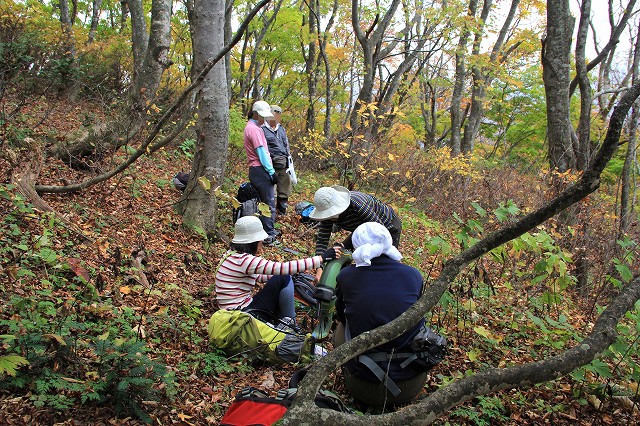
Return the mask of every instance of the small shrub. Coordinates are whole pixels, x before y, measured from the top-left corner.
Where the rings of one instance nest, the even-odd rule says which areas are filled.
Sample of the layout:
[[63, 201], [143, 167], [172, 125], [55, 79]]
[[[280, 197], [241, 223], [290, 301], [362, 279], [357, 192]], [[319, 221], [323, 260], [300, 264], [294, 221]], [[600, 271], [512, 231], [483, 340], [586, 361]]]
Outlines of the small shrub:
[[88, 382], [89, 391], [82, 396], [82, 403], [91, 400], [112, 405], [120, 416], [134, 414], [143, 421], [151, 422], [152, 420], [142, 407], [142, 401], [157, 401], [162, 394], [172, 394], [174, 381], [173, 375], [168, 372], [165, 365], [151, 359], [146, 355], [147, 349], [142, 341], [115, 339], [109, 339], [106, 335], [93, 339], [97, 360], [95, 364], [97, 371], [86, 373], [95, 377]]

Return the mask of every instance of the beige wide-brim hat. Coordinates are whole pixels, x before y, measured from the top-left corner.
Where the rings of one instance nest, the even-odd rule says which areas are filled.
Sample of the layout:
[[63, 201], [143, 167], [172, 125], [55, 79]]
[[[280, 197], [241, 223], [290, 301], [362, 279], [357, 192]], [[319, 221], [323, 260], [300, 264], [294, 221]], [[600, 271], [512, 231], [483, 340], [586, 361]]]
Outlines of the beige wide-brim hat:
[[232, 240], [233, 243], [242, 244], [247, 244], [266, 239], [268, 235], [263, 228], [262, 223], [258, 217], [254, 216], [245, 216], [238, 219], [235, 225], [235, 234]]
[[314, 199], [314, 204], [315, 208], [309, 216], [313, 219], [318, 220], [323, 220], [338, 215], [346, 210], [350, 204], [350, 193], [348, 189], [341, 186], [335, 185], [331, 187], [321, 187], [315, 192]]
[[275, 116], [276, 112], [278, 114], [282, 114], [282, 109], [281, 107], [277, 105], [271, 104], [270, 106], [270, 110]]
[[271, 108], [269, 104], [265, 101], [257, 101], [253, 104], [252, 111], [256, 112], [261, 116], [266, 119], [270, 119], [275, 117], [271, 111]]

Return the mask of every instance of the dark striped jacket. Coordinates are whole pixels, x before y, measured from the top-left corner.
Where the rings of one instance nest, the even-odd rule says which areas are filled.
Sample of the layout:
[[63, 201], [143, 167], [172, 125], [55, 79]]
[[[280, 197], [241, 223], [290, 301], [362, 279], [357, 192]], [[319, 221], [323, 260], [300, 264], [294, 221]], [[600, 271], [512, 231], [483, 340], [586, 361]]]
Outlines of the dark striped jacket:
[[316, 254], [322, 254], [327, 248], [334, 224], [340, 228], [347, 231], [352, 232], [360, 225], [367, 222], [376, 222], [381, 224], [391, 231], [394, 229], [394, 221], [396, 214], [392, 208], [382, 202], [372, 195], [356, 191], [350, 191], [350, 204], [344, 212], [340, 214], [336, 222], [328, 221], [322, 221], [320, 224], [316, 242]]

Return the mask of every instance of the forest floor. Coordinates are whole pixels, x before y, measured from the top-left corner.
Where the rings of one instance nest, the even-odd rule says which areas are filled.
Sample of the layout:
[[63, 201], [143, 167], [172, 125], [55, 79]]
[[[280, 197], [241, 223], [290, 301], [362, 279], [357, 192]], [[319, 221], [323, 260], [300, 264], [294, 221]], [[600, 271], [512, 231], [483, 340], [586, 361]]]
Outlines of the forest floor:
[[[285, 387], [296, 366], [252, 366], [241, 360], [229, 360], [229, 371], [204, 374], [206, 355], [211, 349], [207, 342], [207, 321], [216, 308], [213, 298], [208, 292], [218, 261], [228, 246], [224, 236], [231, 236], [231, 212], [227, 207], [220, 210], [221, 238], [207, 247], [200, 236], [185, 230], [173, 207], [181, 195], [170, 182], [177, 171], [188, 171], [191, 162], [177, 146], [161, 150], [151, 158], [143, 157], [125, 172], [108, 181], [76, 194], [43, 196], [44, 200], [82, 230], [87, 239], [70, 232], [67, 237], [73, 242], [75, 257], [90, 274], [89, 280], [98, 291], [97, 306], [107, 303], [119, 309], [130, 308], [139, 320], [140, 337], [145, 341], [152, 357], [166, 364], [176, 375], [176, 391], [172, 398], [148, 403], [144, 407], [156, 424], [187, 425], [217, 424], [237, 393], [246, 386], [253, 386], [274, 394]], [[489, 398], [475, 399], [453, 411], [435, 424], [576, 425], [640, 425], [637, 407], [635, 411], [610, 399], [604, 403], [576, 396], [575, 382], [568, 377], [552, 383], [521, 390], [503, 391]], [[133, 417], [117, 417], [112, 407], [87, 404], [61, 410], [38, 406], [27, 389], [23, 392], [0, 390], [0, 425], [135, 425], [143, 423]], [[454, 316], [440, 313], [434, 321], [452, 345], [448, 357], [431, 371], [425, 393], [468, 371], [481, 369], [490, 363], [471, 360], [468, 355], [476, 343], [477, 335], [463, 330], [466, 325]], [[301, 179], [308, 182], [297, 187], [292, 196], [288, 213], [279, 223], [282, 246], [267, 248], [265, 257], [282, 261], [293, 258], [283, 248], [293, 249], [305, 256], [313, 252], [314, 231], [300, 223], [293, 207], [297, 201], [310, 201], [317, 185], [333, 183], [334, 178], [300, 170]], [[432, 231], [412, 217], [405, 221], [402, 249], [409, 262], [432, 277], [438, 273], [433, 256], [421, 253], [420, 241]], [[41, 173], [39, 183], [48, 184], [82, 180], [87, 174], [71, 170], [60, 162], [48, 161]], [[141, 286], [134, 276], [121, 274], [117, 264], [141, 251], [145, 252], [144, 271], [150, 287]], [[228, 170], [228, 188], [245, 180], [242, 154], [234, 151], [229, 163], [237, 165]], [[344, 388], [341, 375], [337, 372], [323, 386], [341, 396], [348, 405], [355, 406]], [[75, 121], [64, 107], [52, 111], [49, 119], [51, 126], [72, 127]], [[584, 305], [567, 306], [566, 316], [581, 330], [584, 319]], [[494, 336], [510, 332], [486, 311], [482, 323]], [[0, 295], [5, 300], [24, 293], [15, 280], [8, 280]], [[511, 294], [503, 297], [498, 290], [496, 304], [516, 307], [519, 299]], [[60, 298], [74, 297], [59, 287], [55, 295]], [[530, 352], [523, 351], [519, 362], [532, 360]], [[453, 206], [437, 205], [443, 211], [455, 211]], [[10, 275], [0, 273], [3, 281]], [[501, 365], [512, 360], [502, 358]], [[61, 247], [69, 241], [60, 241]]]

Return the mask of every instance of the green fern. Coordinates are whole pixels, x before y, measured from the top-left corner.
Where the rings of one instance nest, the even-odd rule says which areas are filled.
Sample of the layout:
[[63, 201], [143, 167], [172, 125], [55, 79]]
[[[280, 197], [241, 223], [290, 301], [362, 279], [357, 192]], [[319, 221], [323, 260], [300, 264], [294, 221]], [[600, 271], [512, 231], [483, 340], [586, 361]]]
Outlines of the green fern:
[[0, 356], [0, 378], [4, 375], [15, 377], [18, 369], [22, 366], [29, 365], [29, 361], [25, 358], [16, 354], [10, 354], [6, 355]]

